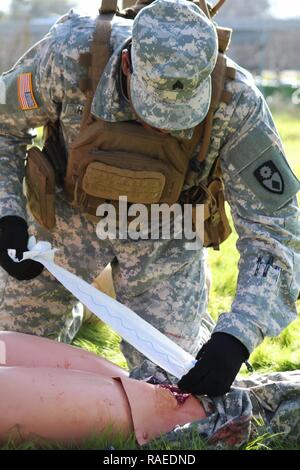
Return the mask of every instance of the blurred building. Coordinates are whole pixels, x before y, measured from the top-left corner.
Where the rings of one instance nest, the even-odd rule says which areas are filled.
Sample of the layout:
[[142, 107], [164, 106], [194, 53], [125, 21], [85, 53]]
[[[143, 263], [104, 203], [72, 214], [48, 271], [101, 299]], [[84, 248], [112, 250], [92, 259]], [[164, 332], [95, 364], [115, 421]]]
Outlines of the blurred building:
[[283, 70], [293, 70], [300, 71], [300, 56], [299, 52], [300, 36], [300, 19], [288, 19], [290, 20], [276, 19], [272, 17], [268, 18], [246, 19], [232, 19], [225, 22], [220, 21], [220, 25], [231, 27], [233, 30], [232, 42], [230, 48], [230, 56], [242, 66], [260, 75], [265, 70], [270, 70], [275, 72], [279, 72]]
[[[229, 55], [241, 65], [258, 74], [265, 70], [272, 70], [276, 72], [283, 70], [300, 70], [300, 56], [299, 52], [300, 36], [300, 19], [282, 20], [267, 17], [252, 19], [230, 19], [225, 21], [223, 25], [231, 27], [234, 31]], [[1, 20], [0, 25], [0, 73], [10, 68], [25, 51], [46, 34], [57, 18], [25, 18], [13, 21]], [[224, 21], [220, 20], [220, 25]]]

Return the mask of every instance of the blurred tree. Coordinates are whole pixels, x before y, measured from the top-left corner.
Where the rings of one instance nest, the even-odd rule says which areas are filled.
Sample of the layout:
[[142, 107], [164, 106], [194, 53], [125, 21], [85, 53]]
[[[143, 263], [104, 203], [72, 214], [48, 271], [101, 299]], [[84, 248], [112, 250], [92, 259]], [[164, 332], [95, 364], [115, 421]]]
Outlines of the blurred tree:
[[10, 8], [10, 16], [14, 18], [18, 18], [26, 15], [30, 17], [47, 17], [53, 15], [59, 15], [67, 12], [69, 8], [75, 5], [75, 1], [71, 0], [46, 0], [48, 1], [40, 0], [12, 0]]
[[267, 16], [270, 12], [270, 0], [256, 0], [251, 2], [248, 0], [227, 0], [225, 4], [220, 11], [220, 17], [222, 14], [222, 18], [232, 18], [241, 17], [245, 18]]

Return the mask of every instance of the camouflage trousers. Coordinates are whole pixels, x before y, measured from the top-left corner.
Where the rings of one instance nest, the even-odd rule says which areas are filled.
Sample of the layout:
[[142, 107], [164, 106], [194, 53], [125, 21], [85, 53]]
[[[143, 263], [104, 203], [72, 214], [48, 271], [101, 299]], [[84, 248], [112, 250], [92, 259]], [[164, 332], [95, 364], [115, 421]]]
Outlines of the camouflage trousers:
[[[36, 236], [37, 240], [47, 240], [58, 249], [55, 260], [60, 265], [88, 282], [92, 282], [110, 261], [117, 299], [135, 312], [190, 353], [195, 354], [203, 343], [207, 341], [214, 326], [206, 312], [207, 302], [207, 289], [205, 281], [205, 262], [203, 250], [186, 250], [184, 240], [105, 240], [98, 239], [95, 225], [67, 203], [62, 193], [57, 194], [56, 213], [57, 221], [55, 229], [50, 233], [42, 228], [29, 216], [30, 234]], [[45, 270], [41, 275], [31, 281], [16, 281], [0, 268], [0, 329], [15, 331], [49, 337], [70, 343], [82, 323], [82, 311], [74, 306], [79, 302]], [[121, 346], [130, 368], [139, 365], [145, 358], [127, 343], [123, 342]]]

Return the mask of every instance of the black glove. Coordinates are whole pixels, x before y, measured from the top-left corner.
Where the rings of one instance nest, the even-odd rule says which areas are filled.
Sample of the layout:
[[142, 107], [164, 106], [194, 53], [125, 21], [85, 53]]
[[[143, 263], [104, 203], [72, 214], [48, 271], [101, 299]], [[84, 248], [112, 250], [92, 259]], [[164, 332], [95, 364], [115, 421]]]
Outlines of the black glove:
[[243, 362], [248, 359], [249, 353], [246, 347], [236, 338], [229, 334], [219, 332], [213, 334], [209, 341], [204, 345], [196, 356], [197, 362], [193, 368], [185, 375], [181, 379], [178, 383], [178, 387], [182, 390], [193, 394], [202, 395], [206, 394], [213, 397], [223, 395], [228, 392]]
[[15, 262], [11, 259], [7, 252], [8, 249], [16, 249], [16, 256], [19, 260], [22, 259], [23, 252], [28, 250], [27, 246], [29, 237], [28, 234], [28, 227], [26, 222], [23, 218], [16, 216], [6, 216], [0, 219], [0, 266], [9, 274], [13, 277], [19, 280], [30, 280], [42, 273], [44, 267], [41, 263], [31, 260], [22, 261], [21, 263]]

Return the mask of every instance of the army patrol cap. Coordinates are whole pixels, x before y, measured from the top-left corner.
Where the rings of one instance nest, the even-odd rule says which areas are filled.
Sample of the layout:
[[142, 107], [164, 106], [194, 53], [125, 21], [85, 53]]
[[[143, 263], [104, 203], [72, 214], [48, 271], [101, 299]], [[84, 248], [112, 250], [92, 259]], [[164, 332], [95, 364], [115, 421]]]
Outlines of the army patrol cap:
[[212, 87], [210, 75], [215, 67], [218, 53], [218, 41], [215, 27], [198, 6], [189, 1], [183, 0], [157, 0], [141, 10], [133, 22], [132, 39], [132, 56], [131, 97], [132, 104], [138, 116], [148, 124], [154, 127], [173, 131], [191, 128], [203, 121], [207, 114], [210, 104]]

